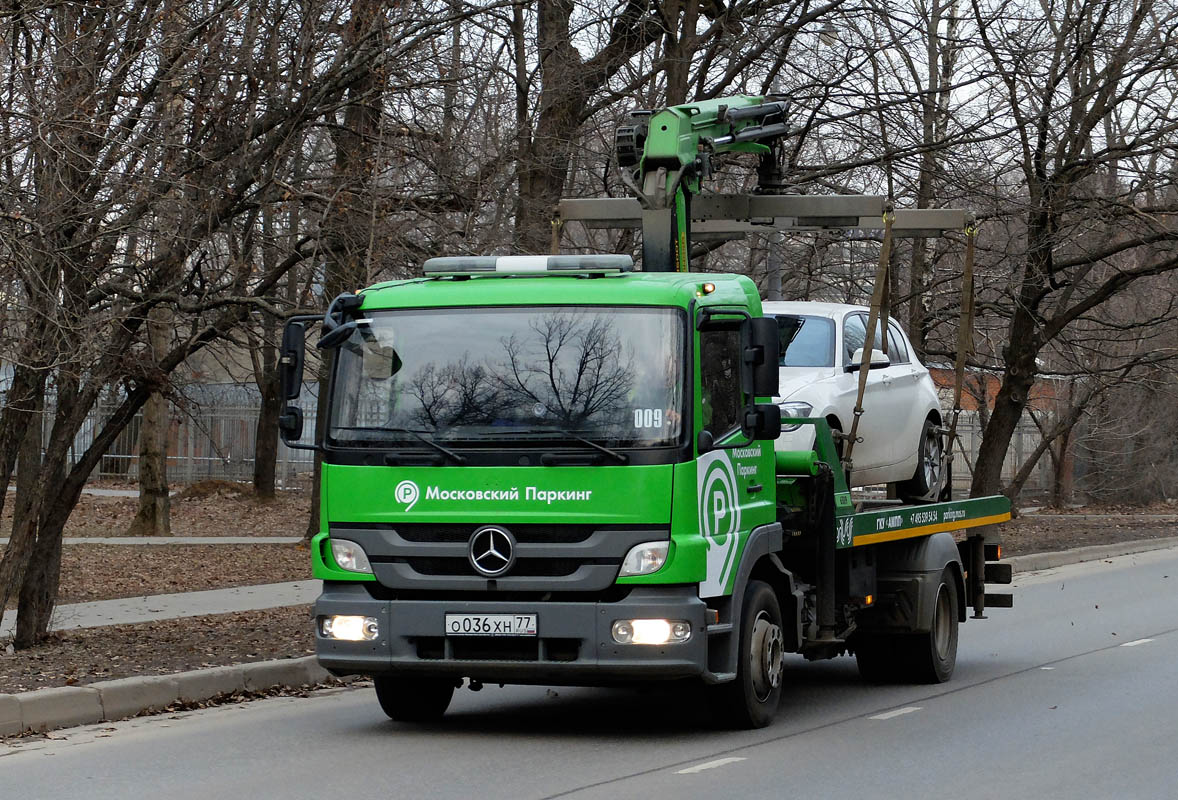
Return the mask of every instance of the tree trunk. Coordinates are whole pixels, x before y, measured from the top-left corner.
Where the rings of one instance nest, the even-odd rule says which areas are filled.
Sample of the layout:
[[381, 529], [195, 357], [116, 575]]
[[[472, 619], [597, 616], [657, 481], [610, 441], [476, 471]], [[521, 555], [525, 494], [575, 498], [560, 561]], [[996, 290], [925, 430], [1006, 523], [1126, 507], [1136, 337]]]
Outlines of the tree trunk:
[[[139, 509], [127, 532], [128, 536], [170, 536], [170, 503], [166, 460], [170, 419], [167, 397], [159, 390], [152, 392], [144, 406], [139, 447], [139, 482], [140, 486]], [[171, 314], [163, 308], [156, 308], [149, 313], [147, 326], [152, 355], [153, 367], [162, 359], [167, 350]]]
[[[261, 393], [261, 405], [255, 440], [255, 453], [253, 483], [255, 495], [262, 499], [271, 499], [275, 497], [276, 475], [276, 466], [279, 438], [278, 423], [282, 402], [277, 365], [269, 366], [269, 358], [259, 386]], [[266, 350], [272, 350], [272, 346], [266, 345]]]
[[[33, 557], [19, 593], [19, 608], [13, 646], [18, 649], [33, 647], [45, 639], [56, 602], [60, 581], [63, 530], [67, 516], [53, 514], [53, 507], [42, 499], [37, 536], [33, 551]], [[53, 474], [45, 484], [62, 487], [66, 476], [65, 464], [61, 461], [53, 470]], [[50, 517], [55, 517], [54, 524], [46, 524]]]
[[[260, 411], [255, 434], [253, 484], [255, 496], [262, 499], [271, 499], [275, 496], [276, 466], [279, 439], [278, 420], [284, 400], [281, 396], [277, 341], [279, 336], [278, 321], [268, 314], [263, 314], [261, 326], [261, 338], [252, 355], [255, 381], [260, 393]], [[267, 206], [262, 211], [262, 255], [264, 267], [268, 273], [274, 269], [278, 260], [274, 226], [275, 211]], [[288, 275], [287, 294], [293, 298], [294, 279]]]
[[1015, 312], [1010, 329], [1010, 342], [1004, 350], [1005, 371], [995, 402], [984, 429], [982, 442], [977, 457], [971, 489], [971, 496], [976, 497], [997, 494], [1001, 489], [1001, 475], [1004, 461], [1014, 432], [1025, 408], [1035, 381], [1036, 359], [1040, 348], [1035, 331], [1034, 321], [1025, 306]]

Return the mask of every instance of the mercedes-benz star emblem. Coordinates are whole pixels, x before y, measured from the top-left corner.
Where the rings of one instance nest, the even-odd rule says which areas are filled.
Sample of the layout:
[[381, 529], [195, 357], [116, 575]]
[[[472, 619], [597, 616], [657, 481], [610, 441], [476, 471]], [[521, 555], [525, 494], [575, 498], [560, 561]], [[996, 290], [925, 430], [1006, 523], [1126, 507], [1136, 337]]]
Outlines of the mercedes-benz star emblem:
[[507, 572], [515, 562], [515, 540], [511, 533], [501, 527], [485, 526], [475, 531], [469, 540], [468, 553], [469, 561], [476, 571], [487, 577], [497, 577]]

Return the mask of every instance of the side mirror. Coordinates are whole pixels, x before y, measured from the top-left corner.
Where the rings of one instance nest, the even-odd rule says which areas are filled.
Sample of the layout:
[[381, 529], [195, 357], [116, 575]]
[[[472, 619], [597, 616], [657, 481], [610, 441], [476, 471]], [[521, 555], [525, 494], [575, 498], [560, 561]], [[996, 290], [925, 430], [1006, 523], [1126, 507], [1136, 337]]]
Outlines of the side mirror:
[[745, 372], [748, 377], [743, 383], [745, 393], [754, 396], [771, 396], [777, 393], [779, 384], [779, 359], [780, 335], [776, 318], [752, 318], [747, 321], [748, 343], [744, 351]]
[[338, 325], [322, 335], [317, 344], [318, 349], [333, 349], [338, 347], [351, 336], [352, 332], [357, 329], [357, 324], [354, 320], [350, 320]]
[[701, 430], [698, 435], [697, 440], [697, 448], [700, 455], [701, 455], [714, 449], [714, 436], [709, 430]]
[[300, 395], [304, 366], [305, 342], [305, 323], [300, 321], [289, 321], [284, 328], [279, 363], [282, 398], [286, 400], [294, 400]]
[[297, 406], [287, 405], [278, 419], [278, 425], [284, 442], [289, 445], [293, 442], [297, 442], [302, 437], [303, 421], [302, 411]]
[[[890, 367], [890, 358], [880, 350], [872, 349], [869, 369], [876, 369]], [[864, 353], [863, 348], [857, 348], [852, 354], [850, 361], [845, 368], [845, 372], [852, 372], [859, 371], [862, 365]]]
[[756, 404], [745, 412], [742, 428], [742, 432], [749, 440], [776, 440], [781, 434], [781, 409], [775, 404]]

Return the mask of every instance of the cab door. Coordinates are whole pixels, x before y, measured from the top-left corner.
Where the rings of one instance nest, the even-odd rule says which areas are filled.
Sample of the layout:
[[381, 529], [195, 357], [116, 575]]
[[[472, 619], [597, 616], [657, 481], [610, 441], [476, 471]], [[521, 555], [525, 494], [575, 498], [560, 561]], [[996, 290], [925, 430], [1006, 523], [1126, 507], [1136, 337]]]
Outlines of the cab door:
[[706, 546], [706, 576], [699, 589], [701, 598], [730, 594], [749, 533], [757, 527], [774, 521], [774, 449], [772, 441], [754, 441], [739, 447], [722, 447], [732, 442], [744, 440], [740, 429], [747, 398], [741, 392], [742, 345], [739, 326], [735, 323], [705, 327], [698, 332], [695, 432], [707, 430], [719, 447], [696, 457], [696, 501], [700, 534]]

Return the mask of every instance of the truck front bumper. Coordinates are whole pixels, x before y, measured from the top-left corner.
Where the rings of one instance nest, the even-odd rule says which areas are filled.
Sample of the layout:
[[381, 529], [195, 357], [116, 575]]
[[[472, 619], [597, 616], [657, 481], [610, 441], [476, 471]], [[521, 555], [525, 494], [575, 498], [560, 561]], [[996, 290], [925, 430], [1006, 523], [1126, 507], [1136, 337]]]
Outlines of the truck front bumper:
[[[706, 607], [693, 586], [635, 587], [624, 599], [614, 602], [510, 602], [487, 600], [381, 600], [373, 598], [361, 583], [327, 582], [314, 607], [317, 657], [322, 665], [334, 674], [447, 676], [472, 678], [486, 682], [574, 685], [606, 685], [636, 681], [675, 679], [702, 675], [707, 669]], [[445, 614], [537, 614], [537, 636], [444, 636]], [[685, 642], [663, 645], [624, 645], [614, 642], [610, 628], [617, 619], [649, 619], [685, 620], [691, 624], [691, 637]], [[352, 642], [323, 637], [319, 621], [330, 615], [359, 615], [378, 619], [379, 633], [374, 641]]]

